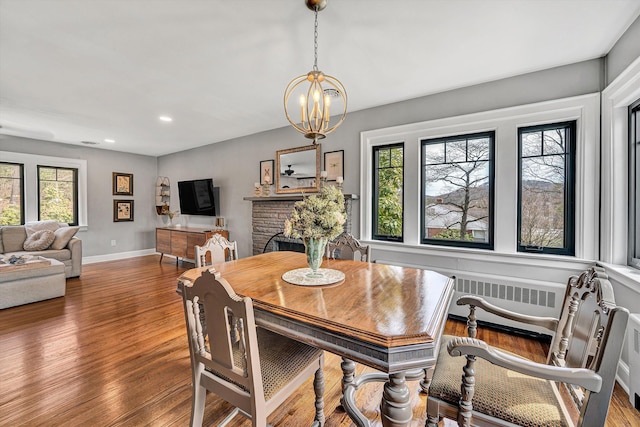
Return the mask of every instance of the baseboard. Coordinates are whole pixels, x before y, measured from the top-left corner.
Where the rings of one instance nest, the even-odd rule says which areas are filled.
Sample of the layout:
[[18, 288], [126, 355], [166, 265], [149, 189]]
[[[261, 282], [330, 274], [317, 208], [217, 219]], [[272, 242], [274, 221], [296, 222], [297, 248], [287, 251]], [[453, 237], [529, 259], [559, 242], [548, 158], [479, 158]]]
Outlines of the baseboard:
[[157, 254], [157, 251], [154, 249], [147, 249], [145, 250], [133, 251], [108, 254], [93, 256], [83, 257], [82, 260], [83, 264], [89, 264], [101, 262], [132, 258], [133, 257], [143, 256]]
[[630, 373], [629, 366], [624, 362], [621, 359], [618, 364], [617, 372], [616, 376], [616, 380], [626, 393], [629, 396], [629, 389]]

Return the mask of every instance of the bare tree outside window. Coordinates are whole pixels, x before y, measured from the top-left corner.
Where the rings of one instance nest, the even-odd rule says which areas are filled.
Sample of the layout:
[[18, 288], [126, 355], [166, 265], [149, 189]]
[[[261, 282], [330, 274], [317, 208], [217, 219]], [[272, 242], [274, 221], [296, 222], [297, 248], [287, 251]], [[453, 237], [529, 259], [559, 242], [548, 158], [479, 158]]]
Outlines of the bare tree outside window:
[[519, 250], [563, 254], [573, 253], [573, 162], [575, 122], [519, 129], [520, 162], [519, 195]]
[[9, 225], [19, 225], [24, 222], [23, 201], [23, 187], [24, 183], [23, 176], [23, 165], [10, 163], [0, 163], [0, 226]]
[[492, 244], [492, 192], [494, 132], [443, 138], [422, 141], [423, 187], [422, 205], [423, 209], [423, 243], [442, 244], [490, 248]]

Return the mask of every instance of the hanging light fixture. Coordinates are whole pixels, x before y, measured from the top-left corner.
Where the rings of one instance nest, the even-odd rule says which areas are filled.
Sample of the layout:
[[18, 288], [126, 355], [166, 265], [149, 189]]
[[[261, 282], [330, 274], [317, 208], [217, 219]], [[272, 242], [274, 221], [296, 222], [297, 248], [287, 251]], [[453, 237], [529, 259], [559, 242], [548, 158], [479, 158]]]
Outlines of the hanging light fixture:
[[[318, 50], [318, 12], [323, 10], [327, 4], [327, 0], [305, 0], [307, 7], [315, 13], [314, 38], [314, 63], [313, 70], [304, 75], [294, 78], [288, 85], [285, 91], [284, 102], [285, 113], [288, 120], [295, 129], [311, 139], [315, 145], [318, 139], [322, 139], [335, 130], [343, 121], [346, 115], [347, 103], [347, 95], [343, 85], [339, 80], [320, 71], [317, 66]], [[331, 121], [331, 110], [342, 112]], [[303, 85], [306, 81], [309, 85]], [[299, 115], [299, 119], [293, 119]]]

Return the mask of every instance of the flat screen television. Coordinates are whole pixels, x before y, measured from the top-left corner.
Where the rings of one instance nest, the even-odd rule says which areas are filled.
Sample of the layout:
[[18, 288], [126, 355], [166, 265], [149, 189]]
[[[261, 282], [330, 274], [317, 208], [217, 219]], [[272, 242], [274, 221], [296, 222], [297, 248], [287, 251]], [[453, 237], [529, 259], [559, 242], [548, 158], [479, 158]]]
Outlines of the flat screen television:
[[220, 206], [219, 187], [214, 187], [212, 179], [202, 179], [178, 182], [178, 188], [181, 214], [212, 216], [220, 216]]

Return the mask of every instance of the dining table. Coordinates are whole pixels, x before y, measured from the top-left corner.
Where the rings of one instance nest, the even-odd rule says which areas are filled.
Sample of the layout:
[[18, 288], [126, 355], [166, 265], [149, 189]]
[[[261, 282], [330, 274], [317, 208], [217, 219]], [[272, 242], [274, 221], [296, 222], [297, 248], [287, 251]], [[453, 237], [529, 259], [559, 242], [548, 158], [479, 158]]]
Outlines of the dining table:
[[239, 296], [250, 297], [253, 301], [256, 325], [341, 356], [343, 398], [340, 402], [356, 426], [368, 426], [369, 422], [356, 407], [354, 393], [361, 383], [355, 375], [355, 363], [361, 363], [380, 372], [374, 379], [385, 381], [380, 411], [383, 426], [392, 427], [408, 426], [413, 416], [407, 380], [415, 378], [415, 373], [434, 367], [450, 303], [454, 294], [454, 282], [452, 278], [430, 270], [350, 260], [324, 259], [320, 273], [337, 273], [340, 279], [336, 283], [320, 285], [314, 283], [294, 284], [282, 278], [289, 272], [307, 267], [307, 259], [303, 252], [275, 251], [185, 271], [178, 279], [179, 288], [195, 281], [204, 270], [215, 268]]

